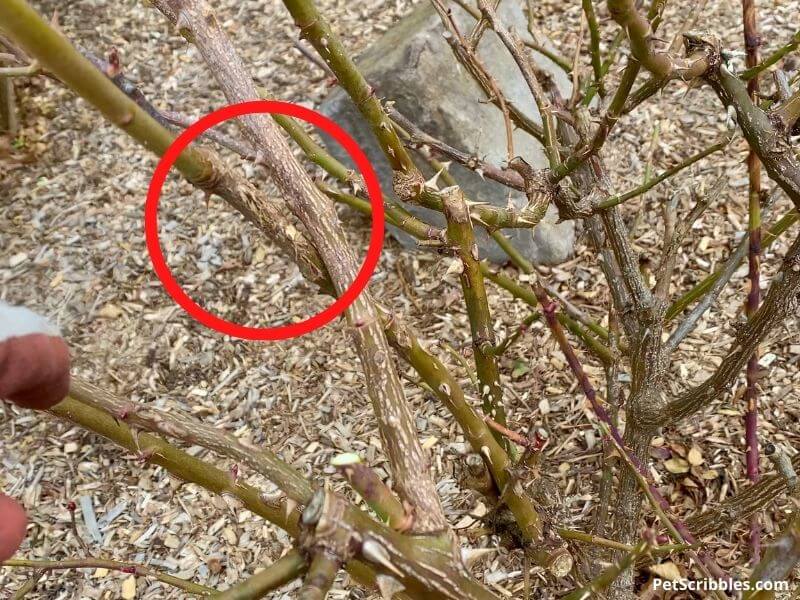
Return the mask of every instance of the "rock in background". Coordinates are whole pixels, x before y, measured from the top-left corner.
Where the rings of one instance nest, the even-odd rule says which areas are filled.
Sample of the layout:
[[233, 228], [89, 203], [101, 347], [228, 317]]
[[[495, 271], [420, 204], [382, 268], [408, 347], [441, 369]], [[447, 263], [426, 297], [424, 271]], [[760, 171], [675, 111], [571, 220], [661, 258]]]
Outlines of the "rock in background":
[[[466, 70], [459, 65], [442, 35], [443, 27], [433, 7], [425, 3], [399, 22], [363, 54], [357, 62], [361, 71], [383, 101], [392, 102], [397, 109], [428, 133], [458, 148], [472, 152], [495, 164], [502, 165], [507, 160], [505, 127], [501, 110], [485, 101], [485, 95]], [[557, 223], [556, 209], [551, 206], [547, 215], [535, 229], [504, 230], [517, 248], [530, 260], [537, 264], [557, 264], [565, 261], [572, 255], [575, 238], [575, 225], [572, 221]], [[532, 96], [516, 64], [494, 32], [487, 29], [479, 45], [479, 55], [508, 98], [536, 121], [541, 122]], [[391, 192], [391, 169], [367, 124], [362, 120], [350, 98], [341, 89], [337, 89], [321, 104], [321, 110], [345, 128], [359, 143], [372, 161], [380, 179], [385, 195]], [[482, 178], [466, 168], [453, 164], [449, 170], [471, 199], [504, 207], [511, 201], [517, 207], [524, 207], [527, 201], [523, 194]], [[514, 130], [514, 152], [536, 168], [546, 167], [546, 159], [541, 144], [524, 131]], [[528, 37], [527, 17], [519, 0], [505, 0], [498, 12], [507, 26], [513, 25], [521, 36]], [[534, 52], [539, 66], [550, 74], [564, 96], [570, 95], [570, 81], [565, 72], [544, 56]], [[483, 230], [476, 230], [482, 257], [498, 263], [505, 263], [508, 257]], [[458, 5], [450, 4], [460, 31], [467, 35], [476, 21]], [[412, 212], [433, 223], [444, 225], [443, 215], [424, 208], [406, 205]], [[391, 234], [408, 247], [416, 246], [415, 239], [390, 226]], [[330, 149], [339, 159], [353, 165], [340, 146], [326, 139]], [[425, 171], [425, 161], [417, 154], [415, 161]]]

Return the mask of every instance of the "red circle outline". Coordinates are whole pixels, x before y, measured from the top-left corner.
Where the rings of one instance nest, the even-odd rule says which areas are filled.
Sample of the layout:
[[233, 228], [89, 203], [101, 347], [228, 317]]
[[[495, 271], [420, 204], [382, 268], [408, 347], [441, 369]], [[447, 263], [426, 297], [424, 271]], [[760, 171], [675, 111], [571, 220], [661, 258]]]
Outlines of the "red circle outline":
[[[166, 150], [156, 168], [149, 186], [145, 207], [145, 237], [147, 249], [156, 274], [167, 292], [179, 306], [200, 323], [223, 334], [243, 339], [264, 341], [289, 339], [309, 333], [327, 324], [345, 311], [366, 287], [378, 263], [383, 246], [384, 218], [383, 198], [377, 175], [362, 149], [340, 126], [327, 117], [311, 109], [288, 102], [269, 100], [256, 100], [225, 106], [203, 117], [183, 131]], [[310, 123], [335, 139], [349, 154], [363, 178], [372, 208], [372, 220], [370, 242], [364, 262], [350, 287], [328, 307], [321, 312], [299, 322], [276, 327], [248, 327], [221, 318], [205, 310], [185, 293], [167, 265], [158, 237], [158, 207], [163, 185], [172, 166], [186, 147], [206, 130], [227, 120], [253, 113], [276, 113], [301, 119]]]

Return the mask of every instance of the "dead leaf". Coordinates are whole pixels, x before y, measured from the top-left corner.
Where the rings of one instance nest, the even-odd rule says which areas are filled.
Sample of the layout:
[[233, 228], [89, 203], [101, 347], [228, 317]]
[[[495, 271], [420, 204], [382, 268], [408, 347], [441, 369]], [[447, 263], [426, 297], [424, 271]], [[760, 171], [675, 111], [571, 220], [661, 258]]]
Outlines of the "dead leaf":
[[664, 462], [665, 467], [670, 473], [677, 474], [688, 473], [690, 469], [690, 465], [686, 460], [681, 458], [675, 457]]
[[122, 310], [118, 306], [111, 304], [106, 304], [98, 311], [97, 315], [101, 318], [115, 319], [122, 315]]
[[124, 581], [122, 585], [121, 596], [125, 600], [133, 600], [136, 596], [136, 577], [132, 575]]
[[668, 562], [662, 563], [650, 566], [649, 569], [652, 573], [663, 579], [673, 581], [678, 581], [683, 578], [676, 564], [670, 561]]
[[687, 459], [690, 465], [695, 466], [701, 465], [704, 461], [701, 453], [699, 449], [693, 446], [688, 452]]

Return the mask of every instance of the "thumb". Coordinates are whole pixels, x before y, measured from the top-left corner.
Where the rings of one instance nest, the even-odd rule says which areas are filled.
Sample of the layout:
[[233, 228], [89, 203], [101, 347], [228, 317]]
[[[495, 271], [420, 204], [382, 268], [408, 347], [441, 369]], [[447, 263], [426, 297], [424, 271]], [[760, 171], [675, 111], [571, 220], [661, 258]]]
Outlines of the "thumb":
[[15, 501], [7, 496], [0, 494], [0, 563], [12, 557], [16, 552], [25, 537], [27, 521], [25, 513], [21, 506]]
[[58, 329], [44, 318], [23, 307], [16, 307], [0, 302], [0, 398], [7, 399], [25, 408], [46, 409], [60, 402], [68, 394], [70, 359], [68, 347], [59, 334]]

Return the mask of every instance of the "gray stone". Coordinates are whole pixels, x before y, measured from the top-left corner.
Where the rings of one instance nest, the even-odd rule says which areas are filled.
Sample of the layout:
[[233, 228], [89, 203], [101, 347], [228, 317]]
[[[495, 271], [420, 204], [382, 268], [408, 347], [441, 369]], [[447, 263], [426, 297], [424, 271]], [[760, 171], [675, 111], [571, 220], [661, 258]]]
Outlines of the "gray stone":
[[[384, 102], [393, 102], [396, 108], [428, 133], [460, 149], [475, 153], [494, 164], [503, 165], [507, 159], [505, 127], [501, 110], [485, 101], [485, 95], [466, 70], [459, 65], [442, 35], [443, 27], [431, 4], [425, 3], [399, 22], [363, 54], [357, 62], [362, 72]], [[552, 206], [536, 229], [505, 230], [519, 251], [536, 264], [555, 264], [563, 262], [571, 256], [575, 239], [574, 222], [557, 222], [557, 212]], [[536, 121], [541, 122], [532, 96], [514, 61], [493, 31], [487, 30], [482, 39], [478, 53], [509, 99]], [[358, 141], [375, 166], [385, 194], [391, 193], [391, 169], [367, 124], [361, 118], [352, 102], [344, 91], [336, 88], [322, 103], [321, 110], [341, 125]], [[449, 169], [470, 199], [504, 207], [510, 202], [517, 207], [524, 207], [528, 201], [523, 194], [482, 178], [472, 171], [455, 164]], [[547, 166], [544, 152], [538, 141], [523, 131], [514, 130], [514, 152], [536, 168]], [[514, 25], [520, 36], [527, 36], [526, 19], [520, 0], [507, 0], [501, 3], [500, 16], [507, 25]], [[501, 264], [507, 261], [507, 256], [480, 228], [476, 231], [482, 257]], [[536, 55], [537, 63], [552, 76], [564, 96], [570, 94], [570, 81], [564, 72], [544, 56]], [[461, 32], [470, 33], [475, 20], [454, 3], [450, 3]], [[445, 225], [442, 215], [424, 208], [408, 206], [410, 211], [439, 226]], [[408, 247], [415, 245], [415, 240], [403, 232], [390, 228], [392, 234]], [[330, 149], [340, 160], [352, 164], [337, 143], [326, 140]], [[416, 162], [422, 168], [427, 164], [418, 156]]]

